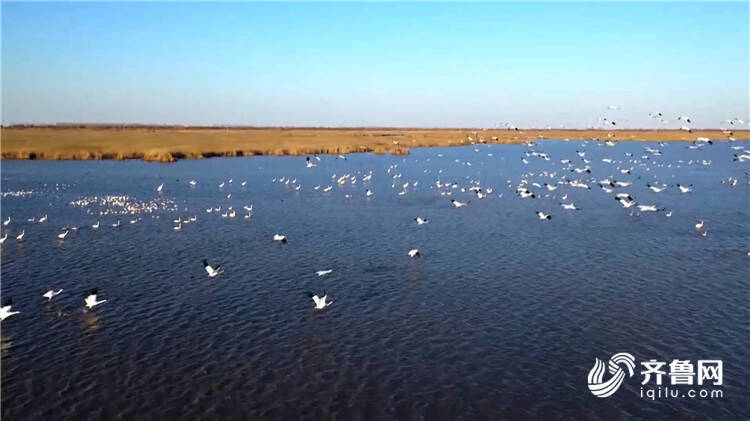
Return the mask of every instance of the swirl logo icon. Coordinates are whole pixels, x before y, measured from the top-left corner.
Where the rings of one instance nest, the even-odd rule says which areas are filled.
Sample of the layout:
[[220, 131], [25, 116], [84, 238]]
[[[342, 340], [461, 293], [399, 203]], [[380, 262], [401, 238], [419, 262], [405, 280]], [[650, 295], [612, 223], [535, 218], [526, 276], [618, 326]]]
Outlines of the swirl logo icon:
[[589, 372], [588, 377], [588, 386], [593, 395], [603, 398], [611, 396], [617, 391], [624, 379], [627, 371], [628, 377], [634, 376], [635, 360], [634, 356], [628, 353], [617, 353], [611, 357], [607, 365], [608, 371], [612, 376], [607, 381], [603, 381], [603, 377], [605, 370], [605, 365], [600, 359], [596, 358], [594, 366]]

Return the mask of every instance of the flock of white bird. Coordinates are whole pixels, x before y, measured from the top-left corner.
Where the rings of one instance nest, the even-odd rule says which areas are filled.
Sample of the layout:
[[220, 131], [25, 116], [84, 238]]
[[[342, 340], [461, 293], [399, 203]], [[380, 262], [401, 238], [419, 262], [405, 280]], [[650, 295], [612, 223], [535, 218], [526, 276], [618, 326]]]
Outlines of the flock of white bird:
[[[592, 162], [587, 156], [586, 146], [591, 142], [582, 142], [581, 150], [576, 151], [577, 159], [560, 159], [558, 166], [550, 155], [538, 150], [539, 143], [527, 142], [521, 161], [525, 166], [532, 160], [551, 161], [551, 169], [521, 174], [519, 182], [507, 181], [507, 188], [523, 200], [551, 200], [557, 203], [562, 211], [582, 211], [568, 197], [568, 193], [558, 194], [557, 190], [582, 189], [589, 192], [595, 188], [609, 195], [633, 216], [654, 212], [662, 212], [668, 219], [674, 212], [651, 202], [659, 196], [637, 200], [627, 190], [642, 177], [633, 175], [649, 173], [651, 164], [670, 168], [674, 165], [711, 165], [711, 161], [703, 159], [679, 160], [675, 164], [652, 160], [662, 154], [668, 143], [658, 143], [659, 147], [645, 146], [642, 154], [626, 153], [620, 159], [614, 156], [601, 159], [601, 164]], [[482, 186], [481, 180], [469, 180], [465, 186], [453, 181], [441, 181], [441, 169], [432, 187], [439, 196], [450, 197], [449, 206], [463, 208], [470, 205], [471, 201], [503, 196], [490, 186]], [[359, 183], [367, 186], [364, 191], [365, 200], [370, 200], [375, 194], [369, 185], [373, 178], [372, 170], [358, 173], [330, 174], [330, 185], [315, 185], [310, 192], [328, 193], [336, 186], [340, 188], [354, 186]], [[419, 181], [403, 181], [397, 163], [386, 170], [392, 190], [400, 197], [419, 188]], [[681, 194], [692, 194], [693, 185], [660, 183], [648, 181], [645, 185], [655, 196], [671, 188], [677, 188]], [[232, 205], [220, 205], [204, 210], [209, 214], [217, 214], [224, 218], [235, 218], [237, 211]], [[303, 188], [295, 177], [275, 177], [271, 181], [298, 192]], [[326, 309], [332, 303], [325, 291], [320, 295], [309, 293], [316, 310]], [[730, 146], [734, 152], [734, 161], [743, 162], [750, 160], [750, 151], [744, 145]], [[97, 290], [93, 289], [84, 298], [85, 309], [89, 310], [108, 300], [97, 300]], [[173, 231], [181, 231], [184, 225], [197, 222], [197, 215], [174, 218]], [[224, 272], [222, 265], [211, 265], [205, 258], [202, 262], [208, 276], [213, 278]], [[713, 140], [698, 137], [686, 147], [697, 150], [713, 145]], [[11, 310], [12, 302], [9, 298], [0, 309], [0, 321], [20, 312]], [[693, 225], [698, 236], [708, 237], [708, 227], [703, 219]], [[320, 156], [306, 157], [305, 167], [314, 171], [321, 160]], [[218, 184], [218, 189], [228, 201], [233, 193], [225, 193], [224, 188], [234, 183], [232, 178]], [[57, 235], [58, 241], [66, 241], [68, 234], [79, 227], [63, 227]], [[9, 215], [2, 223], [6, 232], [0, 239], [0, 246], [8, 239], [8, 228], [13, 220]], [[540, 221], [551, 221], [554, 212], [538, 210], [536, 215]], [[49, 301], [64, 291], [60, 289], [47, 291], [41, 295]], [[43, 224], [50, 220], [46, 214], [38, 218], [28, 218], [27, 222]], [[242, 206], [246, 220], [253, 216], [253, 204]], [[466, 139], [472, 144], [485, 142], [481, 135], [474, 131], [477, 140], [470, 136]], [[287, 242], [286, 235], [275, 233], [272, 240], [283, 244]], [[418, 248], [407, 251], [408, 256], [415, 259], [422, 256]], [[735, 178], [729, 178], [721, 182], [733, 188], [739, 181]], [[427, 218], [418, 216], [413, 219], [420, 226], [430, 223]], [[595, 141], [596, 146], [609, 147], [616, 145], [611, 141]], [[332, 274], [333, 268], [316, 271], [318, 277]], [[15, 237], [18, 242], [23, 242], [26, 232], [24, 228]], [[91, 230], [99, 230], [102, 221], [97, 220], [90, 225]], [[164, 182], [155, 188], [157, 195], [163, 194], [165, 187]], [[456, 159], [455, 164], [471, 166], [471, 161]], [[192, 189], [199, 183], [195, 179], [187, 182]], [[119, 228], [122, 224], [118, 218], [110, 227]], [[593, 175], [595, 165], [598, 174], [607, 174], [602, 179]], [[149, 206], [143, 208], [152, 213], [156, 208]], [[678, 118], [689, 124], [689, 117]], [[130, 220], [131, 225], [138, 222], [137, 218]], [[352, 198], [352, 193], [346, 193], [345, 198]], [[342, 154], [335, 158], [347, 160]], [[242, 181], [240, 185], [244, 188], [248, 182]], [[460, 200], [451, 196], [465, 196]]]

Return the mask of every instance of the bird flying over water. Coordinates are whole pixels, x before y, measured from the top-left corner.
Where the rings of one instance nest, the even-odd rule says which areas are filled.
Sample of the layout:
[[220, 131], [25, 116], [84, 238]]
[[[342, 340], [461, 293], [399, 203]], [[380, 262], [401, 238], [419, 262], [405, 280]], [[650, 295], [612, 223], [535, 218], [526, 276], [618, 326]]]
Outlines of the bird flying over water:
[[327, 301], [327, 295], [325, 291], [323, 291], [323, 293], [322, 297], [319, 297], [319, 296], [312, 293], [308, 293], [309, 297], [311, 297], [315, 304], [315, 309], [317, 310], [321, 310], [331, 305], [333, 301]]
[[551, 219], [551, 215], [545, 214], [543, 212], [539, 211], [537, 211], [536, 214], [539, 218], [540, 219], [545, 220], [549, 220]]
[[275, 234], [273, 238], [275, 240], [273, 241], [278, 241], [282, 243], [286, 243], [287, 241], [287, 239], [285, 235]]
[[209, 277], [214, 277], [218, 275], [223, 272], [223, 268], [219, 265], [213, 266], [209, 265], [207, 259], [203, 259], [202, 262], [207, 273], [208, 273]]
[[48, 301], [51, 301], [53, 297], [54, 297], [60, 294], [63, 290], [63, 289], [56, 290], [58, 291], [49, 290], [43, 294], [43, 298], [44, 297], [48, 299]]
[[107, 301], [108, 300], [103, 300], [97, 301], [97, 297], [98, 291], [97, 289], [92, 289], [89, 293], [89, 294], [85, 299], [85, 306], [89, 309], [93, 308], [95, 306], [103, 303]]
[[4, 320], [9, 317], [16, 314], [17, 314], [21, 313], [17, 311], [11, 311], [12, 303], [12, 299], [8, 298], [4, 303], [2, 307], [0, 307], [0, 321]]

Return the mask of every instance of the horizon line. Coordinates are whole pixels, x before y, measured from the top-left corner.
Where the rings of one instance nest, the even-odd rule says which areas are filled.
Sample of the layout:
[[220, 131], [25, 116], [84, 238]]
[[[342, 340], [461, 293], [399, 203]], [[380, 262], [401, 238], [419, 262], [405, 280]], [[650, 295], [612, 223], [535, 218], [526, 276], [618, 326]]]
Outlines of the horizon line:
[[[467, 130], [520, 131], [524, 130], [531, 131], [552, 131], [556, 130], [577, 131], [606, 131], [610, 132], [625, 131], [680, 131], [680, 128], [631, 128], [623, 127], [615, 128], [593, 127], [574, 128], [558, 127], [548, 127], [544, 128], [534, 127], [465, 127], [388, 126], [323, 126], [303, 126], [220, 124], [208, 125], [182, 124], [120, 123], [114, 123], [57, 122], [59, 123], [24, 123], [0, 124], [0, 128], [6, 129], [49, 128], [72, 129], [99, 128], [97, 129], [122, 128], [171, 129], [175, 128], [186, 129], [252, 129], [261, 130], [265, 129], [298, 130]], [[750, 128], [729, 129], [720, 127], [710, 128], [691, 128], [692, 131], [706, 131], [710, 130], [733, 131], [750, 131]]]

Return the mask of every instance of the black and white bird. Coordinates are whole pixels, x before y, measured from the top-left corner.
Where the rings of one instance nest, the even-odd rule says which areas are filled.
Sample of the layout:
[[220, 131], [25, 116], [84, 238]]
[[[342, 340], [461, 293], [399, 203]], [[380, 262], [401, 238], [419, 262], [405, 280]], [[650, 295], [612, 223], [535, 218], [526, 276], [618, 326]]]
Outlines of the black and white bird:
[[427, 219], [419, 217], [418, 217], [414, 219], [416, 221], [418, 225], [426, 224], [429, 222]]
[[84, 301], [85, 301], [85, 306], [89, 309], [93, 308], [93, 307], [103, 303], [107, 301], [108, 300], [99, 300], [98, 302], [97, 298], [98, 290], [96, 289], [92, 289], [86, 297]]
[[653, 191], [655, 193], [659, 193], [666, 189], [667, 188], [666, 186], [660, 187], [655, 186], [648, 183], [647, 182], [647, 187]]
[[207, 273], [208, 273], [209, 277], [214, 277], [220, 274], [221, 273], [223, 273], [223, 269], [220, 264], [215, 266], [210, 266], [207, 260], [208, 259], [203, 259], [202, 262]]
[[454, 199], [451, 199], [451, 202], [454, 207], [458, 208], [466, 206], [466, 203], [460, 202]]
[[21, 313], [17, 311], [11, 311], [12, 303], [12, 299], [8, 298], [4, 303], [2, 307], [0, 307], [0, 321], [4, 320], [9, 317], [16, 314], [17, 314]]
[[560, 203], [561, 207], [565, 210], [580, 210], [580, 208], [578, 208], [572, 203], [567, 204], [563, 203]]
[[327, 301], [327, 295], [325, 291], [323, 291], [323, 293], [322, 297], [319, 297], [319, 296], [312, 293], [308, 293], [309, 297], [311, 297], [315, 304], [315, 308], [316, 310], [320, 310], [324, 309], [332, 304], [333, 300]]
[[332, 269], [328, 269], [326, 270], [322, 270], [316, 271], [316, 275], [320, 277], [327, 275], [333, 272], [333, 270]]
[[274, 240], [282, 243], [286, 243], [287, 241], [287, 239], [285, 235], [275, 234], [273, 238]]
[[54, 297], [60, 294], [63, 290], [64, 289], [60, 289], [56, 291], [52, 290], [50, 290], [44, 293], [43, 296], [44, 297], [48, 299], [48, 301], [51, 301], [53, 297]]
[[536, 214], [539, 218], [540, 219], [545, 220], [549, 220], [551, 219], [551, 215], [545, 214], [543, 212], [539, 211], [537, 211]]
[[420, 257], [420, 253], [418, 249], [412, 249], [408, 252], [408, 256], [412, 258], [415, 258]]
[[58, 239], [63, 240], [64, 240], [67, 235], [68, 235], [69, 232], [66, 228], [65, 230], [57, 235]]

